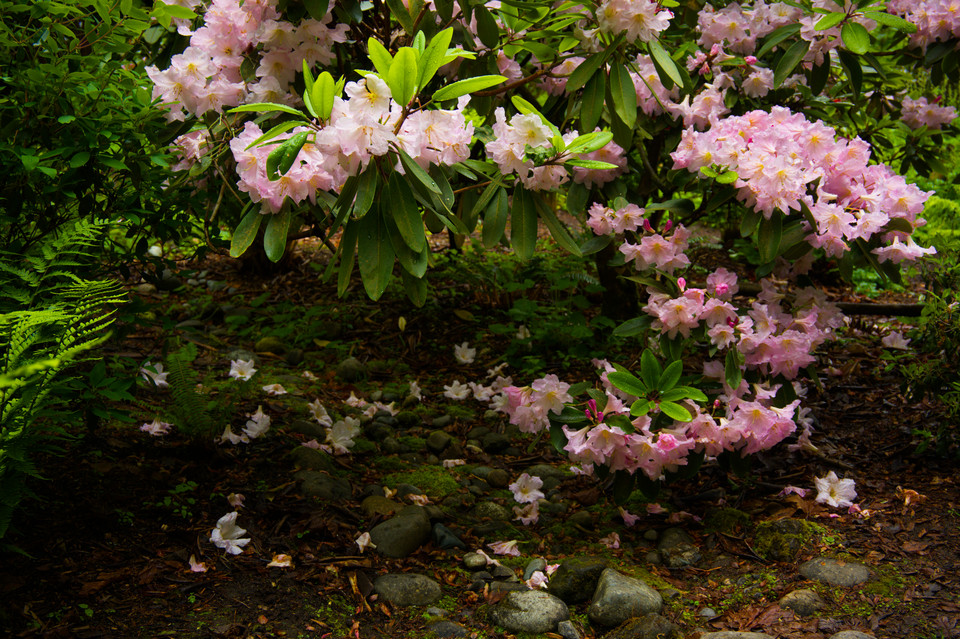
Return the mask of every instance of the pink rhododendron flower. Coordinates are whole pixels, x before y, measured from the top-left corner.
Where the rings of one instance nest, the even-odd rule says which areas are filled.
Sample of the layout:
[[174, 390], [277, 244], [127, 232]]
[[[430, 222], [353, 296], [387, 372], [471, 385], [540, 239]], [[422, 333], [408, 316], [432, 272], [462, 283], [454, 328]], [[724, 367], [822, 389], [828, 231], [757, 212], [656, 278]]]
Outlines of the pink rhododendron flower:
[[623, 508], [618, 506], [618, 510], [625, 524], [630, 527], [634, 526], [641, 516], [633, 515]]
[[376, 544], [372, 542], [369, 532], [365, 532], [359, 535], [355, 541], [361, 554], [368, 548], [376, 548]]
[[910, 339], [905, 338], [899, 331], [892, 331], [892, 332], [882, 337], [881, 341], [882, 345], [888, 348], [903, 350], [908, 350]]
[[524, 525], [530, 525], [538, 522], [539, 516], [539, 506], [537, 501], [533, 501], [522, 507], [514, 506], [513, 511], [516, 515], [515, 519], [519, 520]]
[[612, 532], [607, 536], [599, 540], [601, 544], [611, 549], [618, 549], [620, 546], [620, 538], [618, 532]]
[[141, 367], [140, 372], [144, 379], [150, 381], [158, 388], [168, 387], [167, 379], [169, 372], [164, 372], [162, 364], [155, 364], [148, 361]]
[[519, 503], [532, 503], [544, 498], [545, 495], [539, 489], [543, 486], [543, 482], [539, 477], [531, 476], [526, 473], [520, 475], [517, 481], [509, 485], [509, 488], [513, 494], [515, 500]]
[[548, 588], [548, 577], [541, 571], [535, 571], [527, 581], [525, 582], [530, 589], [544, 589]]
[[243, 494], [233, 493], [227, 494], [227, 500], [230, 506], [234, 508], [238, 508], [242, 507], [245, 498]]
[[517, 540], [511, 540], [507, 541], [503, 541], [488, 543], [487, 545], [495, 554], [515, 556], [520, 556], [520, 552], [517, 546]]
[[191, 554], [188, 561], [189, 565], [189, 570], [192, 572], [197, 572], [202, 573], [207, 571], [207, 568], [203, 562], [196, 562], [195, 555]]
[[143, 424], [140, 428], [140, 430], [154, 436], [162, 436], [168, 434], [173, 425], [174, 424], [159, 421], [158, 419], [154, 419], [152, 422]]
[[806, 489], [801, 488], [794, 486], [786, 486], [777, 496], [785, 497], [791, 494], [795, 494], [802, 498], [806, 497], [807, 491]]

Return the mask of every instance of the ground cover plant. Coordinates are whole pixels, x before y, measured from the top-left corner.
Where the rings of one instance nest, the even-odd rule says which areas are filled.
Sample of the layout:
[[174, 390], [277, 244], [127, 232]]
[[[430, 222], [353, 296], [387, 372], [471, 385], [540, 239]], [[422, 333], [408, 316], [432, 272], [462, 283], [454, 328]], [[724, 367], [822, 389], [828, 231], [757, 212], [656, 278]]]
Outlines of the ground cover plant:
[[[8, 620], [24, 633], [399, 636], [538, 633], [599, 636], [620, 623], [653, 625], [671, 636], [695, 636], [713, 629], [763, 630], [777, 636], [821, 637], [849, 627], [887, 635], [955, 636], [949, 565], [955, 564], [953, 480], [940, 464], [956, 459], [954, 216], [956, 83], [958, 71], [956, 12], [943, 3], [911, 4], [598, 2], [162, 2], [8, 5], [1, 44], [11, 52], [4, 153], [11, 178], [3, 193], [4, 274], [17, 283], [4, 310], [0, 531], [10, 553]], [[527, 596], [573, 615], [566, 625], [509, 616]], [[563, 589], [577, 557], [616, 569], [577, 592]], [[654, 603], [609, 606], [608, 581], [638, 589]], [[57, 485], [31, 481], [37, 499], [11, 520], [29, 475], [64, 477]], [[850, 570], [839, 586], [815, 571], [835, 559]], [[412, 574], [430, 602], [390, 590]], [[877, 413], [894, 415], [889, 431], [876, 432]], [[68, 362], [83, 375], [52, 382]], [[940, 266], [913, 263], [939, 252]], [[73, 540], [99, 541], [73, 554]]]

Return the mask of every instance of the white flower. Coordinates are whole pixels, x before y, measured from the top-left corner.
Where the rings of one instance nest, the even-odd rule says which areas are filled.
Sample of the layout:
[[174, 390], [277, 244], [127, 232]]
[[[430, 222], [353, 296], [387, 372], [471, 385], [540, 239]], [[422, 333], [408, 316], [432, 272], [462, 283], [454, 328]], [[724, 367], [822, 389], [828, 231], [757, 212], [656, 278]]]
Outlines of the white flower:
[[250, 379], [257, 370], [254, 367], [254, 362], [251, 360], [231, 360], [231, 368], [229, 374], [230, 377], [245, 381]]
[[237, 526], [236, 523], [238, 512], [234, 511], [220, 518], [211, 534], [210, 540], [218, 547], [224, 549], [230, 554], [237, 555], [243, 553], [243, 547], [247, 545], [251, 540], [250, 538], [241, 538], [247, 531]]
[[368, 548], [376, 548], [376, 544], [372, 543], [371, 538], [369, 532], [363, 532], [355, 541], [361, 554]]
[[329, 427], [333, 425], [333, 421], [325, 408], [321, 403], [319, 399], [318, 399], [308, 404], [308, 409], [315, 420], [320, 424], [326, 427]]
[[327, 440], [331, 445], [335, 454], [346, 454], [354, 445], [354, 438], [360, 434], [359, 420], [349, 417], [343, 419], [336, 422], [327, 430]]
[[883, 346], [891, 349], [908, 350], [910, 339], [905, 338], [899, 331], [894, 331], [889, 334], [884, 336], [881, 340]]
[[141, 367], [140, 372], [144, 379], [151, 381], [159, 388], [168, 387], [167, 377], [169, 373], [163, 371], [163, 367], [162, 364], [154, 364], [148, 361]]
[[469, 386], [465, 384], [461, 384], [458, 380], [454, 380], [451, 385], [444, 385], [445, 393], [444, 391], [444, 396], [450, 399], [459, 400], [464, 400], [471, 396], [471, 390]]
[[525, 583], [532, 589], [546, 589], [548, 586], [548, 577], [541, 571], [535, 571]]
[[476, 348], [470, 348], [468, 342], [465, 342], [454, 347], [454, 354], [458, 363], [463, 364], [470, 364], [474, 362], [476, 354]]
[[422, 400], [422, 390], [417, 381], [415, 380], [409, 382], [409, 394], [418, 400]]
[[502, 362], [502, 363], [493, 368], [487, 370], [487, 379], [491, 379], [496, 378], [502, 374], [503, 370], [508, 364], [507, 362]]
[[491, 387], [484, 386], [473, 382], [468, 382], [468, 386], [472, 391], [474, 399], [483, 402], [487, 402], [491, 400], [496, 393], [496, 391]]
[[141, 426], [140, 430], [148, 433], [154, 436], [160, 436], [168, 434], [172, 424], [158, 421], [156, 418], [150, 423], [145, 423]]
[[528, 328], [524, 325], [520, 325], [517, 332], [516, 337], [517, 339], [522, 340], [528, 339], [531, 337], [531, 333]]
[[543, 480], [538, 477], [523, 473], [516, 482], [510, 484], [508, 488], [513, 494], [515, 500], [519, 503], [532, 503], [544, 498], [544, 493], [539, 490], [543, 485]]
[[539, 516], [539, 511], [538, 502], [535, 501], [527, 504], [523, 507], [514, 506], [513, 510], [516, 515], [515, 519], [520, 520], [522, 524], [526, 526], [537, 523]]
[[411, 494], [407, 496], [415, 505], [420, 506], [426, 506], [431, 503], [427, 495]]
[[269, 428], [272, 419], [262, 411], [262, 407], [259, 405], [257, 410], [254, 414], [248, 415], [250, 418], [247, 422], [243, 430], [244, 434], [250, 439], [256, 438], [265, 433]]
[[318, 378], [311, 371], [307, 370], [305, 370], [302, 374], [302, 376], [306, 379], [310, 381], [316, 381]]
[[850, 479], [839, 479], [834, 471], [830, 471], [825, 477], [814, 479], [818, 494], [815, 500], [818, 503], [824, 503], [830, 506], [838, 508], [847, 508], [853, 504], [852, 500], [857, 497], [854, 480]]
[[351, 391], [350, 396], [343, 402], [349, 406], [362, 409], [368, 405], [368, 402], [362, 399], [357, 397], [353, 391]]
[[239, 443], [249, 443], [248, 437], [244, 434], [238, 435], [233, 432], [230, 425], [228, 424], [218, 441], [222, 444], [228, 442], [235, 445]]
[[278, 383], [273, 384], [262, 386], [262, 390], [273, 396], [277, 396], [287, 394], [287, 392], [283, 386]]
[[458, 466], [465, 465], [467, 460], [461, 459], [447, 459], [443, 460], [442, 464], [444, 468], [452, 468]]

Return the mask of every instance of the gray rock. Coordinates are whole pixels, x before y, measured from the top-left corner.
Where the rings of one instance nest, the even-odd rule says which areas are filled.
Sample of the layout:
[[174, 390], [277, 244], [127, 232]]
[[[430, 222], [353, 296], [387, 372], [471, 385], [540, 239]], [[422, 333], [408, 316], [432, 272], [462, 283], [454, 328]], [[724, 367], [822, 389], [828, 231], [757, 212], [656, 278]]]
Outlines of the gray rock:
[[699, 639], [777, 639], [774, 637], [765, 633], [761, 633], [737, 631], [720, 631], [701, 634]]
[[494, 581], [489, 584], [490, 588], [490, 592], [500, 592], [523, 591], [528, 591], [529, 587], [524, 583], [516, 581]]
[[300, 468], [310, 470], [322, 470], [330, 472], [334, 472], [337, 466], [331, 455], [322, 451], [303, 446], [298, 446], [288, 454], [293, 459], [294, 465]]
[[141, 294], [151, 294], [157, 292], [157, 287], [150, 283], [141, 283], [134, 287], [135, 291]]
[[286, 353], [287, 347], [281, 339], [274, 336], [264, 336], [257, 341], [254, 348], [255, 352], [268, 352], [280, 355]]
[[296, 419], [289, 422], [289, 429], [294, 432], [315, 438], [322, 443], [326, 438], [326, 429], [318, 423], [306, 420]]
[[430, 520], [424, 511], [417, 515], [405, 509], [396, 516], [375, 526], [370, 532], [371, 540], [376, 546], [376, 552], [388, 557], [399, 558], [408, 556], [429, 540], [431, 532]]
[[403, 428], [410, 428], [420, 426], [423, 422], [421, 418], [417, 413], [410, 411], [400, 411], [395, 417], [397, 425]]
[[874, 636], [860, 631], [852, 630], [845, 630], [834, 634], [828, 639], [874, 639]]
[[493, 578], [504, 580], [510, 579], [511, 580], [516, 580], [516, 576], [513, 569], [502, 565], [494, 565], [488, 568]]
[[799, 573], [806, 578], [823, 582], [836, 586], [848, 587], [857, 585], [868, 580], [871, 572], [862, 564], [840, 561], [828, 558], [820, 558], [807, 561], [800, 568]]
[[468, 629], [461, 625], [448, 620], [438, 620], [427, 625], [427, 630], [440, 639], [451, 639], [467, 637], [469, 633]]
[[404, 500], [409, 495], [421, 495], [425, 494], [423, 490], [416, 486], [406, 483], [400, 483], [395, 486], [396, 494], [398, 500]]
[[244, 361], [253, 361], [255, 367], [259, 368], [261, 365], [261, 361], [258, 355], [251, 351], [243, 349], [233, 349], [226, 354], [226, 358], [231, 361], [241, 360]]
[[702, 556], [692, 539], [683, 529], [671, 528], [663, 531], [658, 544], [658, 550], [662, 564], [670, 568], [677, 568], [694, 565], [701, 560]]
[[438, 607], [432, 606], [427, 608], [424, 612], [424, 614], [440, 618], [445, 618], [450, 615], [450, 611]]
[[486, 466], [475, 466], [471, 472], [473, 476], [477, 477], [481, 479], [486, 480], [489, 473], [493, 471], [493, 468]]
[[528, 475], [540, 477], [541, 479], [554, 478], [561, 480], [573, 476], [571, 472], [546, 464], [537, 464], [527, 468], [525, 471]]
[[513, 518], [513, 514], [503, 506], [494, 502], [484, 501], [476, 505], [472, 512], [475, 517], [482, 518], [487, 518], [499, 521], [508, 521]]
[[477, 426], [468, 431], [467, 436], [468, 439], [479, 440], [484, 436], [490, 432], [491, 432], [489, 428], [482, 426]]
[[662, 565], [662, 562], [660, 554], [658, 551], [650, 551], [645, 554], [644, 558], [646, 562], [652, 565]]
[[226, 289], [227, 285], [226, 281], [212, 280], [207, 280], [206, 285], [207, 289], [213, 292], [220, 291]]
[[380, 447], [383, 453], [388, 454], [395, 454], [400, 452], [403, 448], [396, 438], [392, 436], [386, 436], [380, 444]]
[[441, 523], [434, 523], [432, 530], [432, 537], [435, 545], [441, 549], [450, 549], [455, 548], [466, 549], [464, 542], [452, 531]]
[[593, 595], [601, 575], [608, 565], [603, 558], [579, 557], [564, 560], [550, 579], [549, 586], [550, 592], [569, 604], [582, 602], [590, 599]]
[[662, 609], [663, 601], [659, 593], [643, 581], [623, 575], [616, 571], [608, 568], [601, 575], [591, 603], [587, 611], [588, 616], [593, 623], [605, 626], [618, 626], [631, 617], [637, 617], [649, 613], [657, 613]]
[[426, 440], [426, 445], [427, 449], [437, 454], [441, 454], [451, 441], [452, 437], [449, 433], [441, 430], [435, 430], [429, 434]]
[[564, 639], [581, 639], [581, 635], [575, 625], [569, 620], [558, 622], [557, 629], [557, 633]]
[[787, 594], [780, 600], [779, 605], [783, 608], [789, 609], [801, 616], [811, 616], [815, 614], [827, 604], [822, 599], [815, 591], [808, 589], [798, 589]]
[[337, 377], [346, 382], [351, 382], [356, 381], [366, 374], [366, 367], [356, 357], [349, 357], [338, 364], [336, 371]]
[[553, 632], [559, 623], [569, 619], [569, 611], [566, 604], [556, 597], [546, 592], [535, 590], [509, 592], [490, 612], [490, 616], [493, 623], [502, 626], [510, 632], [521, 632], [540, 633]]
[[711, 608], [708, 607], [701, 609], [698, 613], [699, 616], [709, 619], [717, 616], [716, 611]]
[[390, 517], [395, 514], [401, 509], [402, 505], [381, 495], [372, 495], [363, 499], [360, 505], [362, 512], [368, 517], [372, 517], [377, 515]]
[[541, 558], [535, 558], [529, 561], [524, 570], [523, 575], [523, 580], [525, 581], [531, 578], [533, 574], [538, 571], [544, 572], [546, 571], [547, 563], [545, 559]]
[[594, 526], [593, 516], [587, 511], [581, 510], [576, 512], [575, 512], [568, 517], [567, 522], [571, 526], [583, 528], [588, 530], [592, 530]]
[[431, 425], [433, 428], [440, 429], [444, 428], [452, 423], [453, 419], [451, 415], [445, 414], [435, 418], [431, 421]]
[[646, 541], [653, 542], [657, 541], [659, 536], [658, 532], [654, 529], [649, 529], [644, 532], [643, 537]]
[[411, 573], [400, 573], [396, 574], [384, 574], [373, 581], [374, 591], [389, 602], [397, 606], [429, 605], [436, 602], [441, 596], [441, 589], [437, 582], [425, 576]]
[[640, 617], [636, 617], [628, 620], [605, 636], [604, 639], [681, 639], [682, 637], [679, 627], [657, 613], [650, 613]]
[[510, 475], [504, 469], [495, 468], [487, 475], [486, 480], [491, 487], [495, 489], [500, 489], [507, 488], [510, 483]]
[[463, 559], [464, 566], [469, 570], [473, 571], [486, 568], [487, 564], [486, 558], [481, 554], [474, 552], [469, 552], [464, 554]]
[[312, 497], [327, 501], [338, 501], [352, 499], [352, 486], [347, 480], [312, 470], [302, 470], [296, 473], [295, 478], [302, 482], [301, 487], [302, 494], [307, 497]]
[[492, 432], [484, 435], [481, 441], [482, 447], [485, 452], [492, 454], [501, 453], [510, 446], [510, 439], [503, 433]]

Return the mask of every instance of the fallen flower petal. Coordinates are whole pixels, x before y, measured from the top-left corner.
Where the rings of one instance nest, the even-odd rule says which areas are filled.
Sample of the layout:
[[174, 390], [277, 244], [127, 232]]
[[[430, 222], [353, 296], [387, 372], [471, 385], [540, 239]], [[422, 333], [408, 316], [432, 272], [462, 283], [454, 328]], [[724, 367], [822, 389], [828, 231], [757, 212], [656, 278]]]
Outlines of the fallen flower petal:
[[447, 459], [443, 460], [442, 464], [444, 468], [450, 468], [458, 466], [465, 465], [467, 460], [461, 459]]
[[273, 384], [262, 386], [262, 390], [273, 396], [277, 396], [287, 394], [287, 392], [283, 386], [278, 383]]
[[231, 507], [237, 508], [242, 507], [245, 498], [243, 494], [231, 493], [227, 496], [227, 500]]
[[210, 541], [214, 543], [217, 547], [225, 549], [230, 554], [237, 555], [243, 553], [243, 547], [250, 543], [251, 538], [241, 538], [247, 531], [236, 525], [236, 520], [239, 513], [235, 511], [225, 515], [219, 519], [215, 528], [211, 534]]
[[806, 497], [808, 491], [805, 489], [793, 486], [787, 486], [777, 495], [781, 497], [785, 497], [791, 494], [795, 494], [802, 498]]
[[229, 373], [229, 377], [245, 381], [249, 380], [257, 370], [254, 366], [254, 360], [231, 360], [231, 367]]
[[355, 541], [361, 554], [368, 548], [376, 548], [376, 544], [372, 542], [369, 532], [363, 532]]
[[172, 425], [171, 423], [161, 422], [155, 419], [150, 423], [144, 423], [140, 428], [141, 431], [146, 432], [154, 436], [160, 436], [168, 434]]
[[633, 515], [626, 510], [620, 506], [619, 511], [621, 516], [625, 524], [629, 527], [634, 526], [641, 516]]
[[599, 542], [608, 548], [613, 549], [618, 549], [620, 546], [620, 538], [617, 532], [612, 532], [606, 537], [600, 539]]
[[496, 554], [503, 555], [520, 556], [520, 552], [517, 546], [517, 540], [511, 540], [507, 541], [504, 541], [488, 543], [487, 546]]
[[412, 494], [407, 496], [413, 503], [419, 506], [425, 506], [431, 503], [430, 499], [425, 495]]
[[267, 565], [267, 567], [293, 568], [292, 558], [286, 554], [275, 554], [272, 559]]
[[546, 589], [548, 586], [548, 577], [541, 571], [535, 571], [525, 583], [532, 589]]
[[203, 562], [197, 562], [194, 555], [190, 555], [189, 560], [189, 566], [191, 572], [198, 572], [200, 573], [208, 571], [205, 565]]

